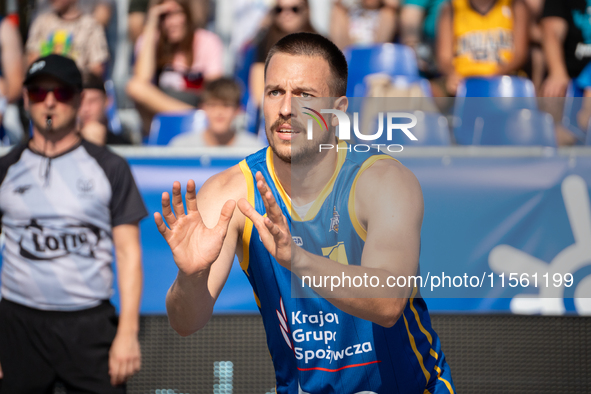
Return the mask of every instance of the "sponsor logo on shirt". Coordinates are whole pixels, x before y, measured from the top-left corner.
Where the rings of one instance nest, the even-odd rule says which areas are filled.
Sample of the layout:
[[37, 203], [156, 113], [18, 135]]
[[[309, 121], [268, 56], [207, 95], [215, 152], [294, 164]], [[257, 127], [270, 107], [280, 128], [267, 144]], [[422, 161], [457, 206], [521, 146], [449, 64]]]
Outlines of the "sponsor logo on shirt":
[[20, 255], [31, 260], [50, 260], [67, 256], [73, 254], [89, 258], [95, 258], [96, 251], [101, 247], [101, 241], [110, 238], [110, 234], [106, 231], [94, 225], [71, 218], [70, 219], [58, 218], [46, 218], [42, 219], [32, 219], [27, 225], [20, 227], [21, 237], [19, 243], [20, 251]]

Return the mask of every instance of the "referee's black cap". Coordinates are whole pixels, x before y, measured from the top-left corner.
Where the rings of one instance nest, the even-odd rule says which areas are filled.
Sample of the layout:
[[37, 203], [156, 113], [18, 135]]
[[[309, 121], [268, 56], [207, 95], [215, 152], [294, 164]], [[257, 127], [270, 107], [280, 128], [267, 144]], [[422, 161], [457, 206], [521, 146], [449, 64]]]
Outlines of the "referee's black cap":
[[31, 85], [32, 81], [39, 76], [50, 76], [69, 86], [73, 87], [78, 91], [82, 91], [82, 76], [75, 62], [70, 58], [55, 54], [50, 54], [50, 55], [39, 58], [32, 63], [27, 72], [24, 83], [25, 87]]

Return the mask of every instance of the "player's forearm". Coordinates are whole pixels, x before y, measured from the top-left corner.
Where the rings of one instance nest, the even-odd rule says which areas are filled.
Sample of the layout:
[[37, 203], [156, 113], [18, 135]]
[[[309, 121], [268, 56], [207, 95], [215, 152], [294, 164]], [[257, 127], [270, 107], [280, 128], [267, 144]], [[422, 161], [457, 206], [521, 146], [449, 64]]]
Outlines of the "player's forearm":
[[[313, 288], [321, 296], [343, 311], [357, 317], [365, 319], [386, 327], [394, 325], [404, 310], [410, 291], [409, 287], [387, 287], [388, 277], [408, 274], [404, 272], [398, 272], [377, 268], [354, 265], [345, 265], [311, 253], [299, 248], [293, 255], [291, 270], [301, 279], [303, 284], [314, 286], [315, 280], [317, 285]], [[347, 282], [346, 278], [356, 278], [361, 278], [364, 283], [360, 286], [355, 286]], [[370, 279], [375, 276], [378, 279]]]
[[169, 290], [166, 297], [166, 305], [167, 313], [171, 327], [182, 336], [187, 336], [192, 334], [205, 326], [212, 316], [215, 300], [208, 289], [209, 270], [205, 272], [188, 276], [179, 271], [176, 279]]

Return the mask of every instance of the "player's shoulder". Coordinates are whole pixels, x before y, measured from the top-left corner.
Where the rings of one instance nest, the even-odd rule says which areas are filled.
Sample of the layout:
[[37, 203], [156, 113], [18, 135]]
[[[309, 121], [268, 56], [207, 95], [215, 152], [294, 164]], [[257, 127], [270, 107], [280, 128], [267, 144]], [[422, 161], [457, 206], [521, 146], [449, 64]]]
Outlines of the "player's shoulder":
[[210, 177], [202, 186], [199, 191], [200, 198], [209, 200], [213, 199], [225, 202], [226, 200], [231, 199], [237, 200], [241, 198], [246, 198], [247, 192], [246, 180], [238, 164]]
[[402, 188], [409, 189], [415, 189], [420, 192], [420, 185], [414, 173], [399, 161], [387, 155], [377, 155], [371, 157], [366, 160], [361, 167], [357, 189], [362, 191], [365, 190], [370, 194], [384, 189], [398, 189]]

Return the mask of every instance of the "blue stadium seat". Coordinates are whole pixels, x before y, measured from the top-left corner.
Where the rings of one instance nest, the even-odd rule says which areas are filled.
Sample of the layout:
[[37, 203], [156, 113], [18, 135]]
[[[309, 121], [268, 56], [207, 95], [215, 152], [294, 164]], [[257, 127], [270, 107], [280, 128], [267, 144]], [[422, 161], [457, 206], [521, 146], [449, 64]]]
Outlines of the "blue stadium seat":
[[[424, 97], [432, 97], [432, 93], [431, 86], [428, 80], [419, 76], [396, 75], [394, 76], [390, 76], [391, 81], [391, 85], [401, 89], [405, 89], [413, 85], [418, 85]], [[366, 97], [368, 90], [367, 76], [366, 76], [361, 87], [357, 86], [357, 91], [359, 95], [354, 97]]]
[[[417, 118], [417, 125], [408, 130], [417, 138], [417, 141], [410, 140], [401, 130], [397, 130], [392, 133], [392, 139], [387, 141], [387, 121], [384, 115], [383, 120], [383, 133], [376, 141], [366, 141], [358, 139], [354, 134], [355, 144], [400, 144], [404, 146], [447, 146], [451, 145], [450, 131], [446, 117], [439, 113], [435, 113], [420, 111], [414, 111], [413, 113]], [[376, 119], [372, 130], [375, 132], [378, 130], [378, 120]], [[409, 123], [409, 118], [403, 118], [398, 123]]]
[[524, 109], [510, 111], [512, 112], [500, 111], [497, 113], [489, 112], [485, 117], [481, 118], [480, 127], [475, 131], [473, 145], [502, 145], [525, 146], [542, 146], [557, 147], [553, 118], [550, 114], [536, 110]]
[[572, 133], [573, 133], [581, 144], [584, 140], [585, 142], [586, 134], [579, 126], [577, 120], [577, 115], [582, 106], [584, 91], [571, 80], [567, 89], [562, 118], [562, 125]]
[[148, 140], [148, 145], [167, 145], [171, 139], [180, 134], [185, 132], [196, 131], [205, 127], [206, 123], [205, 117], [202, 110], [192, 110], [187, 112], [177, 113], [160, 113], [154, 116], [151, 126], [150, 133]]
[[500, 76], [491, 78], [479, 77], [473, 77], [464, 79], [459, 85], [456, 97], [527, 97], [536, 98], [534, 84], [530, 79], [514, 76]]
[[460, 83], [454, 105], [454, 119], [453, 123], [455, 139], [458, 144], [467, 145], [474, 144], [474, 130], [479, 127], [477, 119], [490, 118], [489, 113], [495, 114], [523, 109], [536, 110], [538, 109], [533, 83], [528, 79], [512, 76], [501, 76], [489, 78], [468, 78]]
[[349, 47], [344, 50], [349, 67], [347, 96], [354, 97], [362, 97], [361, 93], [363, 89], [364, 76], [374, 73], [385, 73], [389, 75], [402, 75], [418, 77], [419, 73], [415, 54], [411, 47], [398, 44], [387, 43], [375, 45]]
[[105, 111], [106, 115], [109, 125], [110, 130], [115, 134], [122, 134], [122, 129], [121, 122], [119, 117], [115, 86], [112, 80], [107, 80], [104, 84], [105, 89], [107, 98], [107, 105]]

